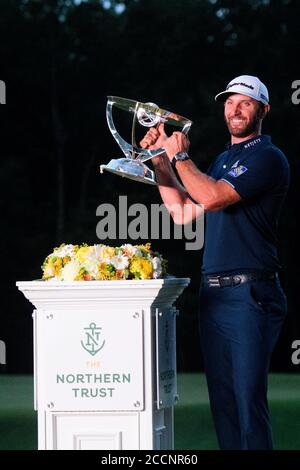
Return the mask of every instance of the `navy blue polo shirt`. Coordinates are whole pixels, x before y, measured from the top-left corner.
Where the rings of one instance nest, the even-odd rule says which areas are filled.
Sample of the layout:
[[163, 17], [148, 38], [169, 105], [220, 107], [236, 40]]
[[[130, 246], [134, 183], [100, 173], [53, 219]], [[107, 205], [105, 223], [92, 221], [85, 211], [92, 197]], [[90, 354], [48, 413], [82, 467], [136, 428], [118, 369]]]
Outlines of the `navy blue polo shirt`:
[[241, 197], [241, 201], [222, 210], [206, 213], [205, 228], [205, 240], [202, 271], [206, 274], [257, 270], [276, 271], [280, 268], [277, 252], [277, 241], [276, 232], [281, 207], [289, 185], [289, 164], [284, 154], [271, 142], [271, 138], [266, 135], [260, 135], [241, 143], [235, 144], [216, 158], [207, 173], [215, 179], [225, 181], [235, 189]]

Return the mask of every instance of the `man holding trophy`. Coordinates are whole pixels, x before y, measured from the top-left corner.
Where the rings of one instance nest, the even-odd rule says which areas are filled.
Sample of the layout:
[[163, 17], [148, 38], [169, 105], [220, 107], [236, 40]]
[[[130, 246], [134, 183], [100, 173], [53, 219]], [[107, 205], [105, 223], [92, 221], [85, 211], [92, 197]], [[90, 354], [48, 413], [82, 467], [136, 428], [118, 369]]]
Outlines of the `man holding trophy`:
[[[200, 300], [200, 334], [211, 407], [219, 443], [222, 449], [273, 449], [272, 432], [267, 400], [267, 377], [272, 353], [286, 315], [286, 300], [278, 278], [279, 263], [276, 244], [276, 231], [280, 210], [289, 185], [289, 167], [286, 157], [271, 141], [269, 136], [261, 134], [262, 122], [270, 109], [268, 89], [256, 76], [243, 75], [233, 79], [224, 91], [218, 94], [215, 99], [224, 103], [224, 116], [231, 138], [231, 146], [214, 160], [207, 173], [202, 173], [195, 165], [188, 154], [189, 140], [184, 132], [176, 131], [169, 138], [165, 133], [163, 120], [151, 127], [140, 143], [142, 149], [154, 151], [160, 148], [164, 151], [152, 158], [159, 190], [166, 207], [179, 208], [171, 213], [175, 223], [183, 224], [191, 221], [184, 217], [186, 213], [197, 216], [200, 203], [204, 206], [206, 216], [205, 239]], [[185, 205], [190, 205], [194, 211], [184, 212]], [[176, 178], [175, 167], [182, 183]]]

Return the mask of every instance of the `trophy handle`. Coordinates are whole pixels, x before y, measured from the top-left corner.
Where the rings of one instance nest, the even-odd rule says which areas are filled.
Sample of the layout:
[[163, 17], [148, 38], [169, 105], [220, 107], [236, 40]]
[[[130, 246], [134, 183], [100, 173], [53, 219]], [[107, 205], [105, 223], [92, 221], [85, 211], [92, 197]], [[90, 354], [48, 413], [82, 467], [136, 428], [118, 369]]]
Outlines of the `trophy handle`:
[[117, 131], [113, 121], [112, 114], [112, 109], [114, 102], [110, 100], [107, 101], [106, 111], [106, 115], [108, 126], [114, 138], [120, 147], [127, 158], [132, 158], [132, 146], [125, 141], [120, 135]]

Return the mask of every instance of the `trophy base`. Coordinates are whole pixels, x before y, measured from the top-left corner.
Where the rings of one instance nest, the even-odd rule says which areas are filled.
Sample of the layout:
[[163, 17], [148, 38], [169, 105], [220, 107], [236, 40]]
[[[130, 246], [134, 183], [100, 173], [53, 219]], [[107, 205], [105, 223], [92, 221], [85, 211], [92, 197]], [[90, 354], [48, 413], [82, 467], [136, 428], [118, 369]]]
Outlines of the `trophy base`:
[[152, 185], [157, 185], [155, 179], [155, 175], [154, 171], [150, 170], [145, 164], [137, 160], [132, 159], [128, 158], [122, 158], [118, 159], [113, 159], [106, 165], [101, 165], [100, 170], [101, 174], [105, 170], [126, 178]]

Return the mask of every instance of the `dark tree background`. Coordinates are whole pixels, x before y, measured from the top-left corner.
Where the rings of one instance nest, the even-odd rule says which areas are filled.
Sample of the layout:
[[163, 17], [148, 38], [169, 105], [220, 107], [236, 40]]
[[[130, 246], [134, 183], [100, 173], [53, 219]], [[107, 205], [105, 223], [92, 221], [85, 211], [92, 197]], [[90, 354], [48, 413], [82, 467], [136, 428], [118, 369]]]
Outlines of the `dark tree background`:
[[[190, 118], [194, 122], [190, 132], [192, 159], [204, 172], [214, 157], [223, 150], [228, 137], [223, 121], [222, 108], [214, 102], [214, 96], [235, 76], [242, 74], [258, 75], [268, 86], [271, 97], [272, 112], [266, 120], [263, 131], [272, 135], [273, 142], [285, 152], [290, 162], [292, 177], [291, 188], [283, 210], [279, 230], [279, 248], [283, 269], [280, 276], [288, 297], [289, 315], [273, 358], [272, 369], [279, 371], [298, 371], [291, 361], [291, 342], [300, 338], [300, 322], [298, 318], [297, 291], [299, 287], [299, 269], [297, 261], [297, 187], [299, 176], [299, 139], [300, 107], [292, 103], [292, 81], [300, 79], [299, 60], [299, 34], [300, 2], [295, 0], [168, 0], [86, 1], [62, 0], [0, 0], [0, 79], [6, 83], [7, 104], [0, 106], [1, 142], [0, 177], [1, 199], [1, 260], [0, 337], [7, 345], [7, 372], [22, 373], [32, 372], [32, 343], [31, 306], [14, 285], [16, 281], [38, 279], [41, 275], [40, 266], [44, 258], [60, 243], [96, 243], [97, 206], [104, 202], [118, 203], [118, 195], [128, 195], [129, 202], [160, 203], [157, 189], [109, 174], [99, 175], [99, 164], [122, 156], [107, 127], [105, 116], [106, 96], [113, 95], [152, 102]], [[191, 277], [192, 281], [178, 302], [181, 314], [178, 320], [178, 370], [193, 371], [202, 368], [196, 320], [202, 251], [184, 251], [184, 241], [153, 240], [151, 245], [169, 259], [169, 272], [178, 276]]]

